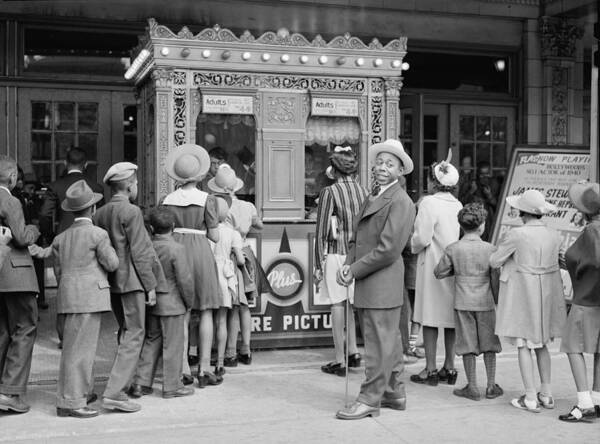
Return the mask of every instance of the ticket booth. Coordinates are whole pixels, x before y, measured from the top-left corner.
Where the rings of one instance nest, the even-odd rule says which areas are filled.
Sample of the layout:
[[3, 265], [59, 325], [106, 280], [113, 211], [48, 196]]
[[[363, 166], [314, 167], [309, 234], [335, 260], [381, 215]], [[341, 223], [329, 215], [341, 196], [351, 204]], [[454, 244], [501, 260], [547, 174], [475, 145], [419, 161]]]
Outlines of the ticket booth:
[[140, 188], [141, 204], [148, 208], [172, 190], [174, 185], [165, 172], [165, 162], [168, 152], [185, 143], [196, 143], [209, 150], [218, 146], [244, 183], [239, 197], [254, 202], [265, 223], [264, 231], [251, 234], [251, 242], [269, 278], [273, 292], [260, 295], [252, 309], [254, 344], [275, 347], [326, 344], [331, 342], [329, 306], [325, 304], [313, 282], [313, 246], [317, 199], [321, 188], [329, 183], [325, 173], [330, 152], [338, 145], [351, 146], [360, 158], [359, 180], [368, 187], [370, 166], [366, 163], [368, 146], [388, 138], [397, 138], [399, 133], [399, 95], [402, 84], [403, 57], [406, 53], [406, 37], [383, 44], [375, 39], [368, 44], [348, 34], [326, 41], [319, 35], [311, 40], [283, 29], [256, 37], [247, 31], [238, 36], [229, 30], [214, 26], [195, 34], [185, 27], [176, 33], [150, 19], [147, 31], [134, 51], [132, 64], [126, 76], [136, 83], [138, 98]]

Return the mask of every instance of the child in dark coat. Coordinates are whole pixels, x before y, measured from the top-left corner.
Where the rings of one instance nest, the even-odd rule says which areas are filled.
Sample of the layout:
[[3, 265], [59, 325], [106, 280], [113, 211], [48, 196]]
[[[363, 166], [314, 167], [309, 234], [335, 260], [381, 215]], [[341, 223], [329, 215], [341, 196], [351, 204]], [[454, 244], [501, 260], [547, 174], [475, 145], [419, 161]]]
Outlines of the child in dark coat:
[[479, 202], [465, 205], [458, 213], [458, 221], [465, 234], [460, 240], [448, 246], [434, 271], [436, 278], [441, 279], [450, 276], [455, 276], [455, 292], [454, 311], [456, 334], [456, 354], [462, 356], [468, 382], [466, 386], [453, 392], [457, 396], [464, 397], [477, 401], [482, 398], [477, 385], [476, 374], [476, 356], [483, 353], [487, 376], [486, 398], [492, 399], [502, 395], [503, 391], [495, 382], [496, 356], [501, 350], [500, 340], [495, 333], [495, 307], [491, 284], [492, 274], [489, 258], [495, 247], [481, 239], [481, 235], [484, 231], [487, 212]]

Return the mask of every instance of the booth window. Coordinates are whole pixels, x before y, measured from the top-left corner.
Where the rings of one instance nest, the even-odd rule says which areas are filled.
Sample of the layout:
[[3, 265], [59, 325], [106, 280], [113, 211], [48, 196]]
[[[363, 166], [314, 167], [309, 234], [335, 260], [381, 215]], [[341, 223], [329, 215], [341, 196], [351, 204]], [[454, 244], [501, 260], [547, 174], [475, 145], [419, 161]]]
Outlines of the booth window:
[[124, 160], [134, 163], [137, 163], [137, 105], [125, 105], [123, 108], [123, 135], [124, 139], [123, 142]]
[[215, 154], [224, 154], [217, 156], [211, 156], [211, 169], [202, 184], [202, 188], [208, 192], [207, 183], [220, 163], [227, 163], [235, 170], [236, 174], [244, 183], [243, 188], [236, 193], [240, 199], [255, 203], [256, 172], [255, 163], [255, 154], [256, 126], [254, 117], [250, 115], [224, 114], [204, 114], [200, 113], [197, 118], [196, 133], [196, 143], [205, 148], [211, 155], [211, 151]]
[[336, 146], [350, 146], [357, 155], [360, 139], [360, 126], [357, 118], [349, 117], [310, 117], [307, 122], [306, 129], [305, 154], [305, 201], [306, 219], [315, 220], [319, 194], [323, 188], [334, 182], [326, 176], [325, 171], [329, 165], [329, 156]]
[[138, 44], [137, 29], [132, 32], [98, 31], [75, 29], [57, 29], [50, 27], [28, 26], [24, 28], [24, 44], [23, 65], [22, 69], [25, 74], [51, 75], [58, 74], [67, 74], [77, 76], [101, 76], [122, 77], [130, 63], [130, 50]]

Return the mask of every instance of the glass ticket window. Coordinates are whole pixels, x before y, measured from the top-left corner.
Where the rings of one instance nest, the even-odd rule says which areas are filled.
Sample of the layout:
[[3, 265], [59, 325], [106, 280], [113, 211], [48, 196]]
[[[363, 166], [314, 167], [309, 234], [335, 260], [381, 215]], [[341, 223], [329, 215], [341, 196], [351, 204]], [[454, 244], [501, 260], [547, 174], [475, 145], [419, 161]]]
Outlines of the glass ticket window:
[[357, 118], [349, 117], [309, 117], [306, 127], [305, 156], [305, 202], [306, 220], [316, 220], [316, 213], [320, 191], [325, 187], [332, 184], [333, 180], [326, 175], [326, 169], [330, 165], [329, 158], [336, 146], [350, 146], [357, 155], [360, 139], [360, 126]]
[[256, 175], [255, 155], [256, 151], [256, 126], [254, 117], [249, 115], [225, 114], [201, 114], [197, 117], [196, 136], [196, 143], [206, 149], [211, 157], [211, 166], [206, 178], [202, 181], [201, 188], [207, 192], [212, 192], [208, 188], [208, 182], [214, 175], [221, 164], [228, 163], [235, 171], [237, 177], [243, 181], [245, 185], [235, 194], [241, 199], [255, 203]]

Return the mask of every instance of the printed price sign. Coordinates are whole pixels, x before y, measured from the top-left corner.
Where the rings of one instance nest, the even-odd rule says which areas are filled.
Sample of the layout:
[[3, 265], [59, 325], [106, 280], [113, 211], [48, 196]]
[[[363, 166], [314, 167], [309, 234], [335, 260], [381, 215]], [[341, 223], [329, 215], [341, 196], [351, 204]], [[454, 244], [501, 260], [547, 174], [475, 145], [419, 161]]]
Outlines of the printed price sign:
[[239, 96], [211, 95], [203, 95], [202, 100], [203, 100], [202, 109], [202, 113], [225, 114], [236, 114], [249, 115], [253, 114], [253, 97]]

